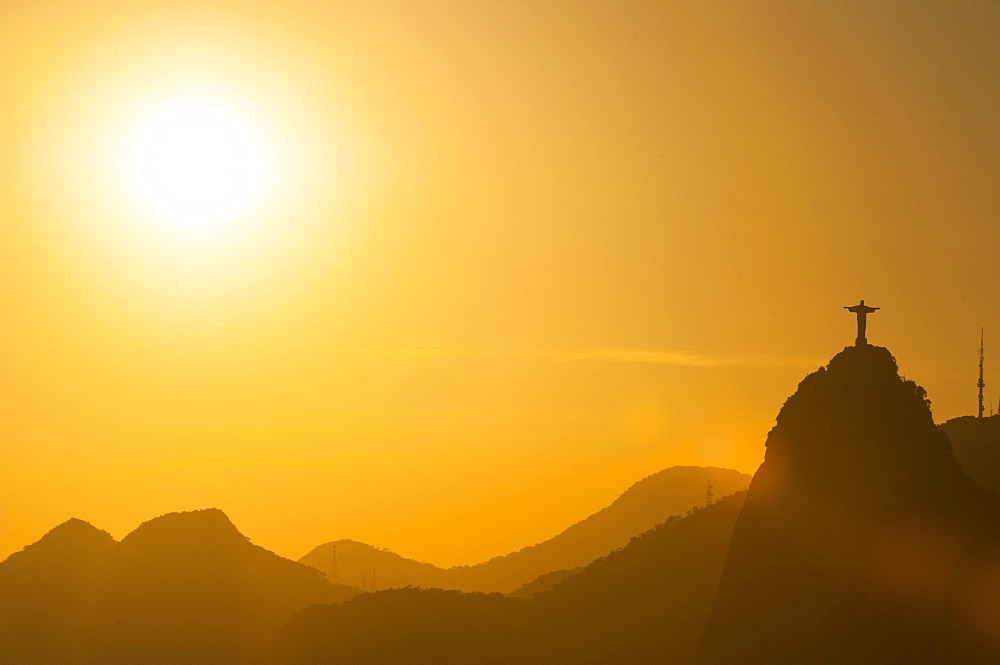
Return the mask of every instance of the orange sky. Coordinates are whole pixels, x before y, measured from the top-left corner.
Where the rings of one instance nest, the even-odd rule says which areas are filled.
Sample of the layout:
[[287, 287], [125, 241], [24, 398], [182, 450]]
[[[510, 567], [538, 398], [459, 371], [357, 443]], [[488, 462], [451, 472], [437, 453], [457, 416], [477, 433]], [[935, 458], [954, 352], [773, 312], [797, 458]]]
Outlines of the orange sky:
[[[978, 327], [986, 326], [988, 400], [1000, 394], [1000, 273], [995, 250], [1000, 234], [1000, 4], [985, 2], [613, 2], [142, 2], [9, 0], [0, 5], [0, 312], [0, 556], [17, 549], [74, 515], [121, 536], [145, 519], [173, 510], [219, 506], [256, 542], [294, 559], [327, 539], [352, 538], [440, 564], [470, 563], [542, 540], [606, 504], [635, 480], [672, 464], [712, 464], [752, 471], [762, 458], [764, 436], [799, 379], [853, 340], [853, 319], [840, 308], [861, 298], [885, 308], [872, 317], [869, 339], [894, 351], [904, 374], [928, 388], [938, 420], [974, 412]], [[220, 99], [245, 115], [269, 147], [274, 176], [257, 206], [214, 234], [192, 237], [170, 232], [131, 195], [117, 165], [125, 137], [152, 105], [191, 93]]]

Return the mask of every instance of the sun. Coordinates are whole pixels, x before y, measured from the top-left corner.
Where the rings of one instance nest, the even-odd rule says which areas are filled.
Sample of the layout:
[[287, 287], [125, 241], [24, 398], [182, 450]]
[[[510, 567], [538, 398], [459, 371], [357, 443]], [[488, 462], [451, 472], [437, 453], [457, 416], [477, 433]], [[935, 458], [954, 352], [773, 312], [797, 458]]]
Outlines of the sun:
[[250, 205], [260, 193], [266, 169], [264, 155], [257, 133], [239, 115], [222, 106], [203, 102], [184, 102], [166, 107], [149, 117], [136, 133], [128, 149], [128, 170], [139, 197], [160, 217], [172, 226], [184, 231], [203, 231], [210, 230], [231, 219]]

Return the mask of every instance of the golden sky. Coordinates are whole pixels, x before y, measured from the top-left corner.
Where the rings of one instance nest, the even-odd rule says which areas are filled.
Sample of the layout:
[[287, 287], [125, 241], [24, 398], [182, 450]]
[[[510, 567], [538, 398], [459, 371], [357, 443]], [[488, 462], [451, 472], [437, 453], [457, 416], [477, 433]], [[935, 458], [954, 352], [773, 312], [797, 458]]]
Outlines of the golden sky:
[[[928, 388], [938, 421], [974, 412], [979, 327], [986, 326], [988, 401], [1000, 398], [1000, 217], [1000, 4], [993, 2], [329, 2], [5, 0], [0, 12], [0, 557], [74, 515], [121, 536], [145, 519], [174, 510], [219, 506], [256, 542], [294, 559], [327, 539], [352, 538], [440, 564], [470, 563], [542, 540], [604, 505], [639, 478], [673, 464], [707, 464], [754, 471], [776, 411], [801, 378], [854, 339], [853, 317], [840, 308], [861, 299], [883, 308], [870, 319], [869, 339], [894, 351], [904, 374]], [[251, 206], [209, 234], [178, 233], [137, 199], [122, 164], [131, 135], [156, 108], [194, 96], [232, 108], [258, 134], [268, 162], [267, 182]]]

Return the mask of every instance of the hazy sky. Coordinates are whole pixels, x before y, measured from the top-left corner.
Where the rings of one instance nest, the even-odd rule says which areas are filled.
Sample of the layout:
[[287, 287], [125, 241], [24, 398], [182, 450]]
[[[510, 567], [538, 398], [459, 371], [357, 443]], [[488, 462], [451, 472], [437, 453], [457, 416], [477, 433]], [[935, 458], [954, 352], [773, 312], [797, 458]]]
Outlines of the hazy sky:
[[[328, 539], [352, 538], [440, 564], [470, 563], [542, 540], [606, 504], [639, 478], [673, 464], [710, 464], [754, 471], [776, 412], [800, 379], [854, 339], [854, 317], [840, 308], [862, 299], [883, 308], [871, 318], [869, 339], [894, 351], [903, 373], [928, 389], [938, 421], [974, 412], [979, 327], [986, 326], [988, 401], [1000, 399], [1000, 2], [329, 2], [7, 0], [0, 5], [0, 557], [75, 515], [121, 537], [143, 520], [174, 510], [219, 506], [257, 543], [294, 559]], [[132, 135], [154, 108], [193, 96], [216, 101], [244, 117], [268, 152], [269, 176], [255, 206], [209, 234], [179, 234], [137, 199], [122, 165]]]

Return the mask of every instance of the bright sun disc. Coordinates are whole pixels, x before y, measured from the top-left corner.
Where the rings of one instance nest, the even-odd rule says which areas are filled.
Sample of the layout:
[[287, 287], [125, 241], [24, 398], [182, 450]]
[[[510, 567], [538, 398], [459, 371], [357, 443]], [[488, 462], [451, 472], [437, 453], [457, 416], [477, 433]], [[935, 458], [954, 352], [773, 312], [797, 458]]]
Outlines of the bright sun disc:
[[210, 228], [230, 218], [249, 204], [261, 188], [265, 167], [262, 151], [254, 132], [241, 118], [226, 109], [206, 103], [186, 103], [172, 106], [151, 117], [140, 129], [131, 145], [128, 162], [130, 174], [142, 199], [159, 215], [173, 224], [189, 230], [201, 230]]

